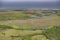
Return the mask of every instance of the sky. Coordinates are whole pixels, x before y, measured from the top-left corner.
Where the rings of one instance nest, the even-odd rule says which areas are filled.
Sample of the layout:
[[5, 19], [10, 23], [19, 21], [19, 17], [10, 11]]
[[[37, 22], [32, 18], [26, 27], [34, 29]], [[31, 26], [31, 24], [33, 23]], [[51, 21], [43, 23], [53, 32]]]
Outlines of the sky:
[[46, 2], [53, 2], [60, 1], [60, 0], [3, 0], [1, 1], [8, 2], [17, 2], [28, 1], [35, 1]]
[[[21, 2], [41, 2], [41, 5], [44, 4], [44, 2], [47, 3], [46, 5], [49, 5], [49, 4], [54, 3], [54, 5], [56, 5], [60, 7], [60, 0], [0, 0], [0, 8], [2, 8], [2, 6], [6, 6], [6, 5], [9, 5], [10, 4], [13, 5], [16, 2], [16, 4]], [[48, 4], [48, 3], [50, 3]], [[37, 4], [37, 3], [36, 3]], [[20, 4], [19, 4], [20, 5]]]

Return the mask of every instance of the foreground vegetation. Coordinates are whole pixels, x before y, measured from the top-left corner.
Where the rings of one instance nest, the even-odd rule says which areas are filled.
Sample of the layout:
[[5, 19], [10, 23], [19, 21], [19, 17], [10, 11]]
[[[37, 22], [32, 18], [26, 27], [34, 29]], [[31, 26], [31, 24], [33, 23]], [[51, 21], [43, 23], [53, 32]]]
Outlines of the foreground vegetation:
[[45, 33], [44, 34], [48, 39], [53, 40], [60, 40], [60, 26], [53, 26], [52, 28], [45, 30]]
[[[11, 26], [7, 26], [7, 25], [0, 25], [0, 40], [5, 40], [6, 39], [6, 40], [60, 40], [60, 31], [59, 30], [60, 30], [60, 26], [48, 26], [47, 29], [32, 29], [32, 30], [28, 29], [27, 30], [24, 29], [24, 30], [20, 29], [20, 27], [17, 26], [17, 27], [12, 25]], [[25, 27], [24, 28], [25, 28]]]

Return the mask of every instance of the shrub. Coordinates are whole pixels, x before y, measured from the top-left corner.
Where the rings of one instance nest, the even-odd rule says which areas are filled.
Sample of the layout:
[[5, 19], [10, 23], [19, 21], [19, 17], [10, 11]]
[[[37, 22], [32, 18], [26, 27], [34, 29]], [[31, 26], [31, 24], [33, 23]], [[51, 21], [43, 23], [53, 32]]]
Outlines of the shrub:
[[44, 33], [44, 34], [48, 39], [53, 40], [60, 40], [60, 26], [54, 26], [52, 27], [47, 29]]
[[7, 28], [9, 29], [13, 28], [7, 25], [0, 25], [0, 28], [4, 29], [8, 29]]

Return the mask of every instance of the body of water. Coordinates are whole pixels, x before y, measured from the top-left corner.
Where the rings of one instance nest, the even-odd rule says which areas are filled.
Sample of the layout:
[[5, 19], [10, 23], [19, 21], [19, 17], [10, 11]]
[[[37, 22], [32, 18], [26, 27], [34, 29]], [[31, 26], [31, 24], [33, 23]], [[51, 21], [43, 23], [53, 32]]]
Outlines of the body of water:
[[0, 9], [12, 9], [10, 10], [19, 9], [17, 10], [26, 9], [60, 9], [60, 3], [58, 2], [0, 2]]

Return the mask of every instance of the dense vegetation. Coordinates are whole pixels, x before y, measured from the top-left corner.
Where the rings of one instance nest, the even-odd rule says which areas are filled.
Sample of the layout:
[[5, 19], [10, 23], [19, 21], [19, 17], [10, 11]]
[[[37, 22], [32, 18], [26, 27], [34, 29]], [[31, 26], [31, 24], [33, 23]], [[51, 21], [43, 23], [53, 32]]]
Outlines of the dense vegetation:
[[[43, 37], [43, 38], [47, 37], [46, 38], [50, 40], [60, 40], [60, 26], [50, 26], [41, 33], [33, 34], [31, 34], [24, 36], [21, 37], [25, 40], [26, 39], [27, 40], [31, 40], [31, 37], [35, 35], [44, 35], [46, 37]], [[20, 27], [15, 25], [8, 26], [6, 25], [0, 25], [0, 28], [6, 29], [6, 28], [9, 29], [20, 29]], [[33, 31], [37, 31], [35, 30], [33, 29]], [[25, 25], [24, 29], [26, 27]], [[41, 32], [43, 30], [42, 28]], [[31, 29], [30, 31], [32, 31]], [[1, 30], [2, 29], [0, 29], [0, 30]], [[17, 37], [18, 37], [18, 36], [17, 35]], [[40, 37], [41, 37], [42, 36], [40, 36]]]
[[[33, 40], [37, 39], [38, 40], [43, 39], [43, 40], [47, 38], [45, 36], [43, 37], [43, 35], [39, 35], [42, 33], [42, 30], [24, 30], [26, 29], [22, 30], [21, 31], [19, 28], [21, 27], [19, 27], [15, 25], [9, 25], [11, 26], [5, 25], [0, 25], [0, 40]], [[38, 38], [41, 37], [42, 37], [44, 38]], [[37, 38], [35, 37], [36, 35], [37, 37]], [[24, 28], [26, 27], [25, 25]], [[18, 30], [15, 29], [18, 29]]]
[[37, 27], [25, 26], [21, 25], [23, 26], [19, 25], [20, 26], [14, 25], [0, 25], [0, 28], [3, 29], [12, 29], [23, 30], [44, 30], [48, 28], [47, 25], [45, 29], [45, 27]]
[[52, 27], [46, 30], [45, 29], [45, 34], [44, 34], [48, 39], [53, 40], [60, 40], [60, 26], [52, 26]]

